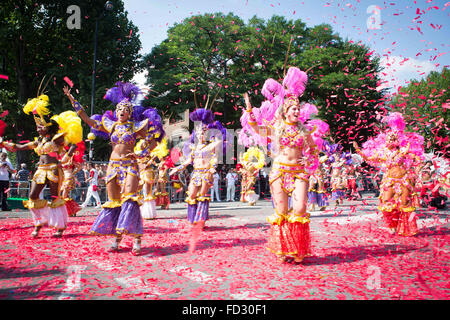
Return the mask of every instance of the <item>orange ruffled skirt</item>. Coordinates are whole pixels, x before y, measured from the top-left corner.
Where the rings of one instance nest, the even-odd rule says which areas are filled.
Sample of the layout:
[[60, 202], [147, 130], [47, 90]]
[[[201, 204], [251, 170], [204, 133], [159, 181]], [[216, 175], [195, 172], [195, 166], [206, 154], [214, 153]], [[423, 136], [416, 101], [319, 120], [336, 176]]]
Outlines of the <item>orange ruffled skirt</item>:
[[299, 260], [301, 260], [305, 257], [311, 255], [311, 244], [309, 220], [309, 214], [303, 217], [292, 214], [286, 215], [281, 215], [276, 213], [267, 219], [271, 224], [267, 245], [267, 249], [278, 256], [289, 256]]

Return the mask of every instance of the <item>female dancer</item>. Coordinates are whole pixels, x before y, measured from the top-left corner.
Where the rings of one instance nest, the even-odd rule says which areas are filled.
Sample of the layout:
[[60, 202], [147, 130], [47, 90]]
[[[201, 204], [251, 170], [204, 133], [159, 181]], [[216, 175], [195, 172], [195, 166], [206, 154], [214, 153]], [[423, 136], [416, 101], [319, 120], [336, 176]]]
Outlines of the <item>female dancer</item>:
[[[37, 131], [40, 136], [33, 141], [26, 144], [19, 144], [3, 142], [3, 146], [8, 150], [14, 152], [18, 150], [34, 150], [39, 156], [39, 165], [33, 177], [30, 191], [29, 200], [24, 201], [24, 206], [30, 210], [34, 223], [34, 230], [31, 235], [35, 238], [39, 236], [39, 232], [45, 224], [56, 229], [56, 232], [52, 236], [60, 238], [67, 226], [68, 214], [64, 199], [60, 196], [61, 192], [60, 187], [63, 179], [63, 175], [60, 163], [58, 159], [64, 152], [65, 145], [71, 145], [66, 154], [67, 157], [71, 157], [76, 149], [76, 144], [82, 140], [82, 132], [81, 121], [74, 112], [68, 111], [52, 117], [50, 120], [45, 118], [50, 114], [50, 110], [47, 108], [49, 104], [49, 98], [45, 95], [39, 95], [38, 97], [28, 101], [22, 110], [27, 114], [33, 113]], [[52, 200], [49, 204], [46, 199], [40, 199], [41, 192], [46, 185], [49, 187]]]
[[347, 181], [347, 187], [349, 194], [351, 200], [354, 200], [361, 199], [361, 194], [360, 194], [356, 183], [357, 173], [356, 167], [352, 164], [346, 164], [345, 176]]
[[[140, 187], [142, 187], [144, 196], [142, 205], [140, 209], [143, 219], [156, 219], [156, 198], [153, 193], [153, 186], [157, 180], [158, 176], [158, 172], [156, 166], [156, 159], [162, 159], [167, 155], [169, 151], [167, 148], [167, 140], [164, 138], [147, 156], [143, 156], [139, 158], [140, 183]], [[139, 154], [143, 151], [140, 149], [142, 142], [140, 141], [135, 149], [135, 154]]]
[[[258, 196], [253, 189], [256, 182], [256, 176], [259, 170], [264, 166], [265, 162], [265, 157], [263, 153], [259, 148], [255, 147], [250, 147], [245, 153], [241, 155], [240, 162], [241, 166], [240, 166], [239, 170], [242, 176], [242, 180], [241, 185], [242, 185], [241, 196], [240, 202], [248, 202], [248, 204], [252, 206], [257, 202]], [[257, 162], [253, 162], [253, 158], [257, 160]]]
[[391, 233], [396, 233], [403, 236], [413, 236], [418, 232], [415, 214], [414, 200], [412, 197], [414, 190], [414, 186], [411, 181], [409, 174], [412, 168], [419, 168], [423, 158], [424, 149], [423, 144], [424, 140], [423, 137], [415, 133], [405, 132], [404, 129], [406, 125], [401, 113], [395, 112], [383, 119], [390, 129], [367, 141], [363, 145], [363, 150], [359, 149], [358, 144], [354, 142], [355, 150], [362, 156], [365, 161], [374, 166], [383, 167], [384, 173], [380, 188], [381, 194], [379, 208]]
[[170, 157], [163, 157], [157, 167], [158, 167], [157, 191], [155, 194], [156, 198], [157, 196], [156, 205], [160, 205], [162, 209], [168, 210], [170, 202], [169, 193], [166, 189], [166, 186], [169, 181], [169, 178], [167, 174], [168, 170], [174, 166], [173, 162], [172, 162]]
[[64, 92], [83, 121], [88, 124], [95, 135], [110, 139], [112, 150], [106, 173], [106, 186], [109, 200], [103, 205], [100, 213], [90, 230], [90, 234], [99, 235], [113, 235], [115, 240], [109, 251], [117, 252], [123, 235], [128, 234], [134, 237], [134, 242], [131, 255], [139, 255], [141, 251], [141, 239], [143, 232], [143, 223], [141, 215], [138, 191], [139, 179], [137, 157], [133, 150], [138, 139], [144, 139], [142, 150], [153, 149], [156, 145], [158, 139], [162, 139], [163, 132], [160, 118], [155, 110], [151, 108], [145, 109], [134, 104], [140, 91], [136, 86], [130, 83], [117, 82], [114, 87], [107, 91], [105, 98], [116, 105], [115, 113], [108, 111], [101, 115], [88, 116], [81, 105], [73, 98], [68, 87], [64, 87]]
[[323, 164], [320, 164], [316, 175], [317, 181], [317, 204], [319, 208], [320, 211], [323, 211], [329, 205], [328, 201], [328, 197], [327, 193], [326, 188], [327, 175], [322, 165]]
[[[195, 128], [189, 140], [185, 145], [184, 150], [186, 160], [180, 165], [172, 169], [168, 175], [172, 175], [181, 169], [185, 169], [189, 164], [193, 164], [194, 169], [188, 187], [186, 202], [188, 203], [188, 208], [187, 217], [189, 222], [192, 226], [199, 224], [202, 229], [209, 216], [209, 205], [210, 199], [207, 194], [211, 187], [213, 180], [213, 176], [218, 161], [217, 157], [216, 148], [222, 144], [225, 149], [226, 141], [226, 134], [225, 130], [219, 121], [214, 121], [214, 114], [209, 110], [203, 108], [194, 110], [190, 115], [190, 120], [195, 122]], [[207, 141], [207, 131], [212, 132], [211, 141]]]
[[331, 163], [331, 174], [330, 183], [332, 192], [331, 197], [332, 200], [335, 200], [335, 207], [343, 203], [343, 199], [345, 194], [345, 189], [347, 182], [345, 177], [344, 172], [345, 159], [341, 153], [343, 148], [341, 144], [334, 144], [330, 146], [329, 154], [331, 154], [329, 157], [328, 162]]
[[318, 188], [318, 177], [315, 175], [319, 174], [317, 169], [315, 173], [310, 175], [309, 180], [308, 196], [309, 210], [311, 211], [315, 211], [315, 205], [317, 204]]
[[[311, 115], [318, 112], [317, 108], [310, 104], [300, 104], [298, 97], [304, 92], [307, 80], [307, 74], [294, 67], [290, 67], [283, 81], [283, 85], [272, 79], [268, 79], [264, 84], [262, 92], [267, 99], [260, 108], [252, 108], [248, 95], [244, 94], [246, 109], [241, 119], [242, 128], [241, 135], [248, 134], [252, 136], [253, 141], [267, 141], [267, 135], [271, 135], [271, 153], [275, 158], [269, 178], [270, 187], [275, 209], [275, 213], [267, 219], [271, 226], [269, 234], [268, 249], [275, 254], [281, 262], [287, 261], [288, 257], [293, 257], [295, 262], [301, 262], [303, 258], [311, 253], [309, 223], [309, 215], [306, 211], [309, 174], [317, 168], [318, 162], [318, 148], [322, 143], [320, 138], [328, 129], [328, 125], [320, 120], [312, 120], [308, 121]], [[288, 205], [289, 197], [292, 197], [292, 210]], [[264, 131], [266, 127], [270, 128], [268, 134]], [[240, 137], [241, 142], [245, 139]]]
[[83, 155], [85, 150], [85, 146], [84, 141], [82, 141], [76, 145], [78, 146], [71, 157], [68, 152], [70, 147], [65, 146], [66, 152], [61, 159], [61, 166], [63, 173], [64, 179], [61, 188], [61, 192], [60, 196], [66, 201], [66, 205], [68, 212], [69, 217], [77, 216], [75, 215], [81, 208], [76, 201], [70, 198], [70, 193], [75, 187], [75, 177], [76, 173], [80, 170], [83, 162]]

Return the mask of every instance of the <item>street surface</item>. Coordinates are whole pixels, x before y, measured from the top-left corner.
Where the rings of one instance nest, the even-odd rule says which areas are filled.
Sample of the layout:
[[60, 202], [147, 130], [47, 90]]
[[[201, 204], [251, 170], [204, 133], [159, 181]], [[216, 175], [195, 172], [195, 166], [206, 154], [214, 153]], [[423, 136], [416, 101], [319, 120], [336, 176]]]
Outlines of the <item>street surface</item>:
[[172, 204], [169, 210], [158, 210], [158, 219], [144, 221], [144, 234], [142, 242], [142, 255], [138, 257], [130, 255], [133, 239], [125, 236], [118, 253], [106, 253], [113, 238], [86, 235], [99, 211], [91, 207], [82, 210], [77, 217], [69, 218], [69, 225], [62, 239], [52, 239], [53, 229], [43, 228], [37, 240], [30, 237], [33, 227], [29, 211], [22, 210], [0, 213], [0, 300], [130, 300], [151, 299], [174, 300], [309, 300], [313, 299], [382, 300], [450, 299], [449, 264], [449, 210], [418, 209], [420, 233], [416, 237], [406, 238], [389, 234], [376, 210], [378, 200], [368, 193], [362, 201], [347, 201], [336, 209], [330, 207], [325, 211], [316, 211], [311, 214], [311, 229], [313, 256], [305, 259], [303, 264], [280, 264], [265, 247], [269, 226], [264, 219], [273, 213], [271, 201], [261, 200], [253, 207], [239, 202], [213, 202], [210, 208], [210, 219], [202, 232], [193, 232], [186, 220], [186, 203]]

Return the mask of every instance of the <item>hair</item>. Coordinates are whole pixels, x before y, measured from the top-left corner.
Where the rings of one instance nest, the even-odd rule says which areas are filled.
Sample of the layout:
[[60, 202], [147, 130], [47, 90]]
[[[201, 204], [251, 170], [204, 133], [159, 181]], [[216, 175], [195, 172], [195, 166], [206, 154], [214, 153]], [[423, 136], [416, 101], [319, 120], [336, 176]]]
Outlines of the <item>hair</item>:
[[53, 137], [54, 136], [58, 133], [59, 129], [59, 125], [58, 124], [55, 120], [51, 119], [48, 122], [50, 125], [46, 127], [47, 129], [47, 134], [48, 134]]

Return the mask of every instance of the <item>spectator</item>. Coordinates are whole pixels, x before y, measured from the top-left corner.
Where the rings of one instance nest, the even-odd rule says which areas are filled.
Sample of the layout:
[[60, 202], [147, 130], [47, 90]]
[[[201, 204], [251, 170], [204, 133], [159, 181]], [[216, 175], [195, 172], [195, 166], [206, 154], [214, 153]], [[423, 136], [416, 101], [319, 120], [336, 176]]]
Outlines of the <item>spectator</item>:
[[183, 186], [181, 183], [180, 177], [181, 173], [179, 172], [177, 172], [170, 176], [170, 178], [172, 185], [172, 193], [173, 191], [172, 197], [172, 201], [175, 202], [180, 201], [180, 194], [183, 188]]
[[259, 176], [260, 182], [260, 197], [262, 197], [267, 196], [266, 192], [267, 184], [267, 174], [264, 169], [261, 169], [260, 172]]
[[86, 193], [86, 186], [87, 188], [85, 171], [84, 169], [86, 164], [84, 162], [82, 165], [82, 169], [78, 171], [75, 175], [76, 183], [79, 187], [75, 188], [76, 200], [77, 202], [81, 202], [81, 199], [83, 199]]
[[106, 180], [105, 182], [106, 175], [106, 171], [103, 165], [101, 164], [97, 164], [96, 167], [96, 169], [98, 173], [98, 191], [101, 201], [102, 199], [105, 203], [107, 201], [106, 188]]
[[233, 169], [230, 169], [226, 176], [227, 186], [227, 201], [235, 201], [235, 184], [237, 179], [237, 175], [234, 171]]
[[27, 169], [27, 165], [24, 163], [21, 164], [21, 169], [17, 172], [16, 176], [16, 180], [20, 181], [18, 186], [19, 190], [18, 193], [20, 198], [28, 198], [28, 193], [30, 176], [31, 172]]
[[0, 191], [2, 211], [10, 211], [12, 210], [8, 208], [7, 201], [8, 194], [9, 188], [10, 174], [14, 174], [14, 169], [12, 165], [8, 159], [7, 158], [7, 153], [3, 152], [0, 155]]
[[89, 203], [91, 197], [95, 197], [94, 198], [96, 202], [96, 208], [100, 208], [101, 206], [101, 201], [98, 192], [98, 172], [95, 168], [94, 164], [91, 163], [90, 165], [89, 178], [86, 180], [89, 185], [85, 201], [84, 202], [81, 206], [82, 208], [86, 207]]
[[211, 189], [211, 199], [212, 203], [214, 200], [214, 195], [215, 193], [218, 202], [221, 202], [220, 198], [219, 187], [220, 176], [216, 171], [213, 176], [213, 185]]

